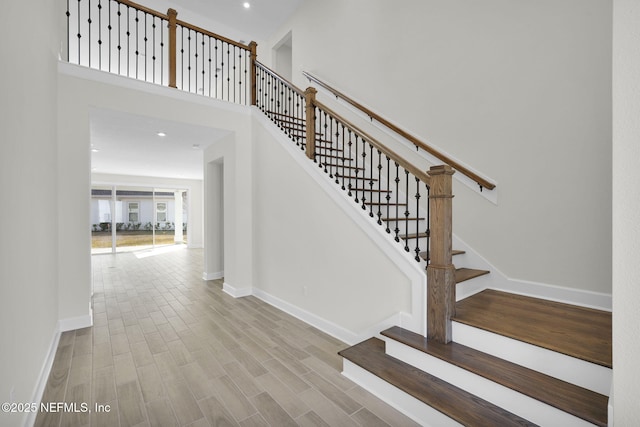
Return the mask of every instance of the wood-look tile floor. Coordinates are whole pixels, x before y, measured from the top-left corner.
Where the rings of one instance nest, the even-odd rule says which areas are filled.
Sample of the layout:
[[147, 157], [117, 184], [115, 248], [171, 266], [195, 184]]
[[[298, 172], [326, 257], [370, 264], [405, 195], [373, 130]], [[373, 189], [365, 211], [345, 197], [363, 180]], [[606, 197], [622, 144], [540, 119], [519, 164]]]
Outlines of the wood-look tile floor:
[[[202, 281], [203, 250], [183, 249], [142, 258], [132, 253], [93, 256], [94, 298], [94, 327], [62, 333], [51, 373], [43, 397], [43, 402], [75, 402], [79, 412], [64, 411], [37, 414], [36, 426], [296, 426], [413, 426], [417, 424], [341, 375], [342, 360], [336, 353], [348, 345], [253, 297], [235, 299], [222, 292], [222, 280]], [[83, 404], [92, 411], [82, 413]], [[104, 411], [96, 411], [96, 404]]]

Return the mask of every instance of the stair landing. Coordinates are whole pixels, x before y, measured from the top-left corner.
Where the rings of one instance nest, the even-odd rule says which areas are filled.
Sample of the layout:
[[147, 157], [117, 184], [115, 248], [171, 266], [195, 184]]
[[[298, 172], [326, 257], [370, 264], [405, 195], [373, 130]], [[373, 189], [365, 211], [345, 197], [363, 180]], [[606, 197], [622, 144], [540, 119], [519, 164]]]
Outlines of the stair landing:
[[502, 335], [606, 367], [612, 368], [612, 313], [493, 290], [485, 290], [456, 303], [454, 321]]

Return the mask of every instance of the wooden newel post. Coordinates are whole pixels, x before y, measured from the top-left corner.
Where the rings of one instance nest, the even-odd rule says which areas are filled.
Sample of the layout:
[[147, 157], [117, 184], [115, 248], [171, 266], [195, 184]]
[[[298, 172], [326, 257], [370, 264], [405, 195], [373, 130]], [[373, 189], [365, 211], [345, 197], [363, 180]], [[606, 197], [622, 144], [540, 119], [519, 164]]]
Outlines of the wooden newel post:
[[430, 194], [430, 262], [427, 269], [427, 337], [446, 344], [452, 340], [452, 332], [451, 319], [455, 312], [455, 268], [452, 261], [452, 176], [455, 171], [448, 165], [432, 166], [428, 173], [431, 179]]
[[176, 23], [177, 19], [177, 11], [170, 8], [167, 13], [169, 20], [168, 26], [169, 36], [169, 81], [169, 87], [175, 88], [177, 87], [176, 80], [177, 47], [176, 38], [176, 31], [177, 27]]
[[315, 137], [315, 99], [317, 91], [314, 87], [308, 87], [305, 92], [306, 110], [306, 117], [305, 121], [306, 129], [306, 154], [308, 158], [313, 160], [315, 157], [315, 146], [316, 142]]
[[251, 105], [257, 105], [257, 98], [256, 100], [257, 93], [257, 72], [256, 68], [257, 52], [257, 44], [254, 40], [249, 43], [250, 53], [250, 63], [251, 69], [250, 73], [251, 79]]

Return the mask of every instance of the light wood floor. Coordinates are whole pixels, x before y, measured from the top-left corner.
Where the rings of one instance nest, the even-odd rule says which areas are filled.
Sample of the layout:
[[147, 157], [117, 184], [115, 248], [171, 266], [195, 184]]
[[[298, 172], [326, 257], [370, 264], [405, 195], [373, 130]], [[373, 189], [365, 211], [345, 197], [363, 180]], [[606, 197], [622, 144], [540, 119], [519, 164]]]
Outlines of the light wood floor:
[[[62, 333], [52, 370], [43, 397], [43, 402], [76, 402], [79, 409], [84, 402], [92, 413], [59, 412], [38, 414], [35, 426], [294, 426], [416, 426], [414, 422], [340, 375], [341, 359], [336, 352], [348, 346], [253, 297], [235, 299], [222, 292], [222, 281], [202, 281], [202, 250], [182, 250], [138, 259], [134, 253], [93, 256], [94, 294], [94, 327]], [[95, 412], [95, 404], [109, 405], [110, 412]]]

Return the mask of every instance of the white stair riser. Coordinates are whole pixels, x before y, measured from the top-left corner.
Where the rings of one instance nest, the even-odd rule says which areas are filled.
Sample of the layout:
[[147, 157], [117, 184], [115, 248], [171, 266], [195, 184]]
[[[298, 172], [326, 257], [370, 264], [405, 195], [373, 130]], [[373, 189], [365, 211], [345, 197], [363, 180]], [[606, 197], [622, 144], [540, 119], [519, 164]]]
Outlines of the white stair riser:
[[388, 338], [386, 338], [386, 353], [425, 372], [429, 373], [451, 384], [532, 422], [542, 426], [585, 427], [594, 425], [556, 408], [534, 399], [449, 363]]
[[461, 427], [461, 424], [443, 414], [373, 374], [346, 359], [343, 359], [343, 375], [382, 400], [416, 422], [425, 427]]
[[604, 395], [609, 395], [611, 385], [612, 373], [611, 369], [546, 349], [453, 321], [452, 330], [453, 341], [461, 344], [543, 373]]

